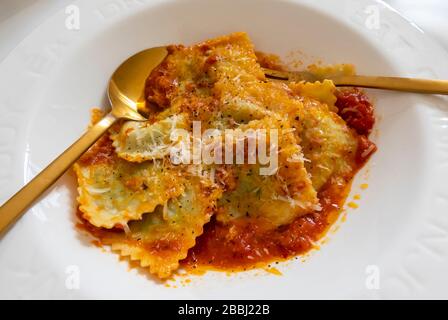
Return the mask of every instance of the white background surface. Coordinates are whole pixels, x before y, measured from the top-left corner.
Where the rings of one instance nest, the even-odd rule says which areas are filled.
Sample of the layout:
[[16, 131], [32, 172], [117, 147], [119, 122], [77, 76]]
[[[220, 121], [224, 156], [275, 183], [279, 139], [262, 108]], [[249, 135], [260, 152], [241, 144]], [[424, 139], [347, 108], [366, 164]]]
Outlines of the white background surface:
[[[0, 61], [25, 37], [38, 25], [57, 10], [73, 2], [69, 0], [0, 0]], [[430, 36], [442, 44], [444, 48], [448, 51], [448, 0], [384, 0], [389, 4], [400, 12], [407, 18], [415, 23]]]

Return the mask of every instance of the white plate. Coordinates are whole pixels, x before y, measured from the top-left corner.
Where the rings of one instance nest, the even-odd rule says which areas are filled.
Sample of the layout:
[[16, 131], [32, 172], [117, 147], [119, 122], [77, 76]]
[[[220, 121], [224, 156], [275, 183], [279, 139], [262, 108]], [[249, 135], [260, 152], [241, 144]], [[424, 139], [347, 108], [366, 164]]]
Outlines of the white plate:
[[[347, 219], [322, 247], [303, 262], [295, 260], [279, 266], [282, 277], [260, 271], [228, 275], [212, 272], [192, 279], [190, 284], [177, 283], [177, 288], [170, 288], [136, 270], [130, 271], [126, 262], [119, 262], [116, 255], [103, 252], [94, 246], [75, 229], [75, 193], [73, 176], [68, 174], [0, 241], [0, 298], [153, 298], [157, 299], [258, 298], [448, 298], [446, 271], [448, 267], [448, 187], [448, 104], [442, 97], [371, 91], [376, 100], [378, 120], [376, 139], [379, 150], [354, 183], [352, 194], [361, 193], [358, 210], [348, 210]], [[66, 13], [62, 11], [46, 21], [24, 40], [0, 65], [0, 199], [5, 200], [83, 132], [89, 120], [89, 110], [94, 106], [105, 106], [105, 88], [110, 74], [124, 58], [144, 48], [169, 43], [190, 43], [234, 31], [247, 30], [259, 50], [285, 55], [292, 51], [301, 50], [314, 59], [321, 58], [326, 62], [348, 62], [356, 64], [360, 73], [440, 78], [448, 78], [448, 55], [414, 26], [382, 3], [368, 0], [322, 1], [301, 0], [271, 1], [186, 0], [182, 1], [103, 0], [93, 1], [81, 0], [74, 3], [80, 10], [81, 30], [71, 31], [65, 27]], [[367, 179], [368, 190], [359, 191], [359, 185]]]

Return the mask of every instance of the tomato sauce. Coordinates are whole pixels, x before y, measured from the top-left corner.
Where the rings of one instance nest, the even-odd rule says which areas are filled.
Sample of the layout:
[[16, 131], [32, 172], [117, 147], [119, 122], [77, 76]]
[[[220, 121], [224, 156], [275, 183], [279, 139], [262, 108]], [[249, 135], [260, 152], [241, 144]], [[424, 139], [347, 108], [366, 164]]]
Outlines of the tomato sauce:
[[354, 88], [356, 89], [337, 90], [337, 99], [336, 106], [338, 109], [338, 113], [346, 122], [350, 127], [356, 130], [359, 135], [368, 135], [372, 130], [375, 120], [373, 110], [373, 106], [366, 95], [361, 90]]
[[362, 165], [377, 149], [376, 145], [368, 139], [368, 135], [370, 134], [375, 122], [374, 113], [374, 108], [368, 97], [358, 88], [353, 88], [349, 89], [339, 90], [336, 92], [337, 100], [335, 104], [338, 109], [338, 114], [344, 119], [348, 126], [354, 129], [359, 134], [358, 141], [358, 147], [356, 157], [357, 163]]
[[[169, 106], [170, 101], [169, 96], [173, 91], [176, 85], [176, 79], [171, 75], [173, 74], [172, 69], [175, 67], [170, 65], [166, 59], [152, 71], [146, 82], [145, 89], [145, 95], [148, 102], [156, 105], [162, 108]], [[169, 53], [171, 53], [176, 50], [176, 46], [168, 46], [167, 48]]]
[[104, 135], [84, 154], [81, 157], [78, 161], [79, 161], [81, 165], [86, 166], [110, 162], [115, 157], [115, 153], [114, 148], [112, 144], [112, 140], [109, 137], [109, 135]]

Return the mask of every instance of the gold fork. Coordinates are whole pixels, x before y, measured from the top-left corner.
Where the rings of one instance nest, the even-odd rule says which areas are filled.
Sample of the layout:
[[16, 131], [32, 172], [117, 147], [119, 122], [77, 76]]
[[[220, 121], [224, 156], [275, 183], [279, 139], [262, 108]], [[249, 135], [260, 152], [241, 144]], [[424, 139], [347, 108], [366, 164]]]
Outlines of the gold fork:
[[360, 87], [409, 92], [432, 94], [439, 94], [448, 95], [448, 80], [436, 80], [409, 78], [392, 77], [372, 76], [354, 75], [350, 76], [337, 74], [333, 75], [319, 76], [311, 72], [305, 71], [279, 71], [266, 68], [262, 68], [267, 78], [284, 81], [303, 81], [310, 82], [321, 81], [325, 79], [332, 80], [336, 87], [337, 86]]

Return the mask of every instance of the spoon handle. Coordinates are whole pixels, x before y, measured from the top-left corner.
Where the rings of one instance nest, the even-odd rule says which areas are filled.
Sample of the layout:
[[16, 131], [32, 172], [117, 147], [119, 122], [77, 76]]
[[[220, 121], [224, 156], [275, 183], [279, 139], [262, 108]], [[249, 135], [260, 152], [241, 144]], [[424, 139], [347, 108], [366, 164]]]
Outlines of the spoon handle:
[[62, 176], [62, 175], [95, 141], [99, 139], [102, 135], [111, 125], [117, 121], [116, 117], [109, 113], [103, 119], [93, 126], [57, 158], [13, 196], [0, 207], [0, 235], [6, 231], [24, 212], [37, 198]]
[[331, 78], [336, 86], [348, 86], [381, 89], [430, 94], [441, 94], [448, 95], [448, 80], [435, 80], [411, 78], [388, 77], [374, 76], [346, 76]]

